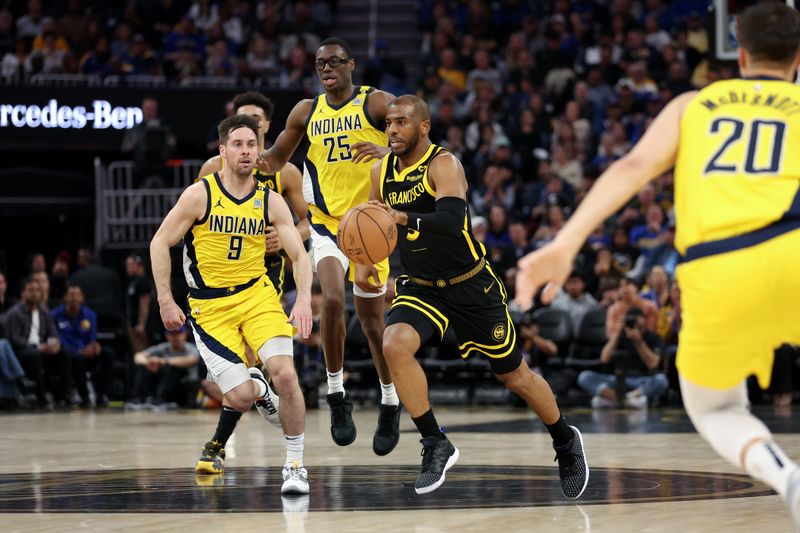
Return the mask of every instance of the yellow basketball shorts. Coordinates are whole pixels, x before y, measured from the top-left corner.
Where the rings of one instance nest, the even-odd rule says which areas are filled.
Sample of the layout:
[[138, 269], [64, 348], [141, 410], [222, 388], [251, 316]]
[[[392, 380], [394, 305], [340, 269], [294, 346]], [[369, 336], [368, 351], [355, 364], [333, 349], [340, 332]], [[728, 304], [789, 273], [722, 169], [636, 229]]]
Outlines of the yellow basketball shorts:
[[794, 230], [755, 245], [683, 263], [677, 268], [677, 277], [681, 292], [682, 327], [680, 333], [676, 366], [683, 377], [696, 384], [715, 389], [727, 389], [739, 384], [750, 375], [755, 374], [761, 387], [766, 389], [770, 383], [775, 348], [784, 343], [800, 343], [800, 230]]
[[[343, 268], [348, 274], [348, 278], [351, 282], [355, 280], [355, 263], [349, 260], [338, 246], [337, 241], [338, 226], [339, 220], [326, 215], [317, 209], [313, 216], [309, 213], [309, 219], [311, 223], [311, 244], [309, 254], [315, 272], [320, 261], [326, 257], [334, 257], [339, 260]], [[385, 293], [385, 287], [390, 271], [388, 258], [374, 265], [378, 272], [379, 279], [384, 288], [380, 294], [372, 293], [367, 293], [354, 286], [354, 294], [361, 297], [370, 298], [381, 296]]]
[[265, 275], [255, 283], [246, 289], [232, 295], [209, 299], [189, 298], [189, 321], [195, 333], [195, 342], [213, 378], [234, 364], [247, 362], [245, 354], [245, 342], [256, 353], [267, 340], [280, 336], [293, 337], [295, 328], [290, 324], [274, 288], [268, 281]]

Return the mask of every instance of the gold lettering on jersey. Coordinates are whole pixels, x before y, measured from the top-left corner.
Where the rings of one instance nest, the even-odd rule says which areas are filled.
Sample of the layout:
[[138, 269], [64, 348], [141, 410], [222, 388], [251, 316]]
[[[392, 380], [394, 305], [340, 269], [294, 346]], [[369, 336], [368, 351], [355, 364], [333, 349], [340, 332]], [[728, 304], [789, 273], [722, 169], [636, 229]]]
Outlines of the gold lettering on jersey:
[[780, 111], [789, 116], [800, 113], [800, 102], [788, 97], [782, 96], [777, 93], [766, 94], [757, 92], [743, 91], [730, 91], [726, 94], [722, 94], [711, 98], [704, 99], [699, 103], [712, 112], [723, 106], [741, 104], [757, 107], [769, 107]]
[[362, 126], [359, 114], [341, 117], [322, 118], [310, 121], [309, 128], [310, 135], [325, 135], [344, 131], [361, 130]]
[[226, 216], [211, 214], [208, 223], [208, 230], [215, 233], [234, 234], [240, 234], [256, 236], [262, 236], [265, 232], [265, 223], [263, 219], [234, 216]]
[[408, 204], [413, 202], [426, 192], [425, 187], [423, 182], [419, 182], [411, 188], [407, 190], [398, 192], [391, 192], [386, 195], [387, 204], [391, 207], [404, 204]]

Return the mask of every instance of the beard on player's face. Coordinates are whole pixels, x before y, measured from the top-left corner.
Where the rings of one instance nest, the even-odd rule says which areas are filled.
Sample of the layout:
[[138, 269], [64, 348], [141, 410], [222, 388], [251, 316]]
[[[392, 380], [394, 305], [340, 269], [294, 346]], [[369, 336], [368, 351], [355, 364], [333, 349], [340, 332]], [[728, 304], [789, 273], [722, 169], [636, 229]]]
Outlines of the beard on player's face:
[[403, 144], [398, 150], [392, 149], [393, 153], [398, 157], [402, 157], [413, 152], [418, 144], [420, 139], [420, 126], [413, 126], [410, 135], [407, 137], [397, 135], [392, 138], [395, 139], [400, 140]]

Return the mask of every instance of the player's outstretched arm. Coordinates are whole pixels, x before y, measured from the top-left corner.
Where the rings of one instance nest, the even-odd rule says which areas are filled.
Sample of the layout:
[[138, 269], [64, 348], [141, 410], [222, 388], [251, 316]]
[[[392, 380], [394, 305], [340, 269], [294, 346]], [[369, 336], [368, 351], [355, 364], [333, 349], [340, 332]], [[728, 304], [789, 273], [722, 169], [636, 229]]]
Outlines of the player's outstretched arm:
[[[367, 98], [367, 112], [370, 118], [381, 128], [383, 128], [383, 124], [388, 110], [388, 106], [395, 97], [394, 95], [385, 91], [377, 90], [370, 93]], [[379, 145], [369, 142], [357, 142], [352, 145], [353, 159], [353, 163], [366, 162], [376, 159], [380, 160], [389, 153], [390, 149], [387, 145]]]
[[175, 302], [170, 288], [171, 261], [169, 249], [180, 241], [195, 221], [203, 219], [207, 215], [209, 199], [205, 184], [200, 181], [187, 188], [181, 195], [176, 204], [167, 215], [151, 241], [150, 250], [152, 268], [162, 320], [167, 330], [174, 330], [184, 324], [185, 316]]
[[310, 292], [312, 281], [312, 271], [309, 257], [305, 250], [301, 237], [294, 225], [293, 219], [286, 203], [280, 195], [270, 191], [268, 200], [270, 221], [277, 231], [280, 240], [288, 256], [292, 260], [295, 283], [297, 287], [297, 296], [295, 304], [289, 316], [289, 322], [293, 322], [304, 338], [308, 338], [311, 332], [313, 318], [310, 306], [311, 297]]
[[285, 128], [278, 136], [273, 146], [261, 152], [257, 164], [258, 169], [268, 173], [273, 173], [283, 168], [291, 157], [305, 134], [306, 122], [312, 109], [312, 100], [304, 99], [294, 106], [287, 119]]
[[599, 224], [615, 212], [649, 181], [673, 167], [676, 159], [679, 142], [680, 120], [685, 106], [696, 93], [690, 92], [673, 99], [656, 118], [639, 141], [627, 155], [612, 164], [600, 177], [574, 214], [552, 242], [536, 252], [527, 255], [519, 261], [516, 288], [516, 301], [524, 310], [529, 307], [537, 290], [543, 285], [548, 284], [543, 295], [543, 302], [551, 301], [570, 273], [575, 256], [592, 230]]
[[[374, 265], [355, 264], [356, 271], [354, 282], [362, 291], [379, 294], [383, 287], [380, 281], [378, 270]], [[391, 213], [391, 209], [384, 205], [380, 190], [380, 179], [381, 161], [379, 160], [371, 166], [370, 175], [371, 185], [369, 199], [371, 203], [376, 204], [386, 209]]]

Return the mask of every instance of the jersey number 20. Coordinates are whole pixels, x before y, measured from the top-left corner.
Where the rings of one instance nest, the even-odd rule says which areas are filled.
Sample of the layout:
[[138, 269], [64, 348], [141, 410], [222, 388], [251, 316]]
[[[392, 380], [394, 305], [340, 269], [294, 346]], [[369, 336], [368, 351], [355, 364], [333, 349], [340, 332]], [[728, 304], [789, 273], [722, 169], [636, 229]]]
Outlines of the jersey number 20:
[[[708, 162], [704, 170], [706, 174], [714, 172], [728, 173], [773, 174], [779, 172], [782, 152], [784, 148], [786, 126], [784, 122], [776, 120], [755, 120], [747, 123], [738, 119], [722, 117], [715, 120], [711, 123], [710, 134], [714, 135], [719, 134], [725, 125], [729, 125], [730, 132], [721, 145]], [[726, 160], [725, 155], [729, 148], [742, 139], [746, 144], [746, 156], [743, 163]], [[757, 159], [759, 152], [761, 157]]]

